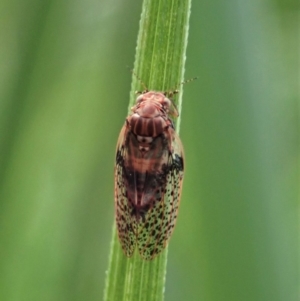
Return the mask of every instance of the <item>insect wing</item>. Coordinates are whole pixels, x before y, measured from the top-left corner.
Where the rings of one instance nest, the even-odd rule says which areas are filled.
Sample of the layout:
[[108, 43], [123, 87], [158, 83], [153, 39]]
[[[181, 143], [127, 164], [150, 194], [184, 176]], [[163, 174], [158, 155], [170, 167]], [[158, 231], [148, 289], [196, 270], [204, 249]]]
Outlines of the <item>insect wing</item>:
[[153, 258], [161, 252], [166, 246], [173, 232], [176, 222], [180, 200], [182, 187], [184, 166], [183, 162], [184, 158], [183, 149], [180, 139], [174, 130], [170, 128], [171, 147], [173, 151], [169, 154], [165, 186], [158, 188], [157, 193], [162, 195], [160, 201], [155, 202], [138, 224], [138, 230], [137, 241], [139, 252], [142, 258], [148, 260]]
[[125, 183], [124, 182], [124, 175], [125, 171], [124, 163], [128, 155], [125, 145], [126, 138], [128, 133], [127, 127], [123, 126], [118, 139], [116, 155], [115, 176], [115, 212], [117, 228], [119, 239], [121, 243], [122, 248], [124, 252], [128, 257], [132, 256], [135, 248], [136, 242], [136, 220], [132, 216], [133, 208], [132, 204], [128, 201]]

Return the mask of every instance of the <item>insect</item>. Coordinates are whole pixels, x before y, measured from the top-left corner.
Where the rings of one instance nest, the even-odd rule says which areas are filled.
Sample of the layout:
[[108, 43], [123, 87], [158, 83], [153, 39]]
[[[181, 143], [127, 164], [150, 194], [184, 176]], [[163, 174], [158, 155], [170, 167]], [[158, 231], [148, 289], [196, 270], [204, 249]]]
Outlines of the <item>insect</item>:
[[178, 117], [178, 112], [174, 104], [169, 97], [178, 91], [168, 93], [146, 90], [137, 97], [135, 105], [131, 108], [132, 114], [127, 117], [124, 125], [121, 130], [117, 143], [115, 173], [115, 200], [116, 222], [119, 239], [123, 250], [126, 256], [131, 257], [137, 247], [141, 257], [146, 260], [152, 259], [165, 248], [173, 232], [177, 217], [181, 194], [184, 169], [184, 158], [183, 147], [179, 137], [175, 131], [171, 116]]

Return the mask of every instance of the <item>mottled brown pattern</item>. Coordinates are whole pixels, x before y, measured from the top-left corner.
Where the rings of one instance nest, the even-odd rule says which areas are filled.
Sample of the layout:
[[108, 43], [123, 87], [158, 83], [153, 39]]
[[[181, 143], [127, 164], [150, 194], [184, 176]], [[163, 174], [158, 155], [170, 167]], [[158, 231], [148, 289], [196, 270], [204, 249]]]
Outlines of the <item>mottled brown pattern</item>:
[[175, 131], [171, 120], [168, 115], [170, 112], [178, 113], [170, 100], [161, 92], [150, 91], [138, 96], [136, 105], [132, 109], [132, 115], [128, 116], [120, 134], [117, 146], [115, 177], [115, 201], [117, 230], [124, 253], [128, 256], [132, 255], [137, 244], [140, 255], [145, 259], [151, 259], [161, 252], [166, 245], [173, 231], [176, 222], [183, 177], [183, 149], [179, 138]]

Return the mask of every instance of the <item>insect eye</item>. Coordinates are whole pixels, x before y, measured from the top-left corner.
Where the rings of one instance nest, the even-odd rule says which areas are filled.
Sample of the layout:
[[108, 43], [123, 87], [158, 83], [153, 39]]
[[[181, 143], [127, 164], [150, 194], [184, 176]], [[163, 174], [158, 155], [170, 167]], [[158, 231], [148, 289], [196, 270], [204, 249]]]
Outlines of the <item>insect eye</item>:
[[162, 103], [163, 108], [167, 111], [169, 110], [171, 103], [171, 101], [167, 98], [166, 97]]
[[136, 100], [136, 102], [137, 104], [142, 102], [143, 100], [143, 94], [142, 94], [138, 96]]
[[176, 107], [173, 101], [168, 98], [165, 98], [163, 106], [164, 106], [164, 110], [169, 114], [176, 117], [178, 116], [178, 112]]

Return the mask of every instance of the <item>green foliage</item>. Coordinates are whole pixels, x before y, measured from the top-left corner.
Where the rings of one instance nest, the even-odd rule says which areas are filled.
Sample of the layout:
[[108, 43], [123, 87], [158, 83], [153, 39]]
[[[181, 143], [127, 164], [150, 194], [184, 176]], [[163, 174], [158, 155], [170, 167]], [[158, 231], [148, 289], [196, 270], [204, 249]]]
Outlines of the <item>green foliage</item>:
[[[0, 301], [97, 300], [102, 299], [105, 282], [113, 217], [113, 164], [117, 137], [127, 113], [131, 75], [126, 67], [133, 62], [141, 10], [141, 1], [72, 1], [2, 0], [0, 6], [0, 204]], [[186, 173], [178, 221], [169, 249], [165, 294], [165, 300], [237, 301], [297, 301], [299, 292], [298, 236], [299, 202], [299, 69], [298, 50], [299, 8], [295, 1], [264, 0], [242, 1], [231, 0], [223, 1], [192, 1], [185, 78], [199, 76], [198, 80], [184, 87], [184, 105], [182, 110], [180, 131], [186, 153]], [[150, 89], [172, 89], [181, 79], [183, 72], [170, 62], [168, 69], [159, 69], [163, 60], [145, 61], [142, 55], [136, 58], [135, 71]], [[154, 44], [164, 50], [166, 35]], [[132, 91], [142, 89], [141, 85], [133, 78]], [[153, 50], [145, 43], [143, 55]], [[151, 285], [152, 273], [144, 285]], [[175, 43], [167, 52], [178, 49]], [[159, 0], [162, 9], [167, 1]], [[131, 91], [130, 102], [135, 98]]]

